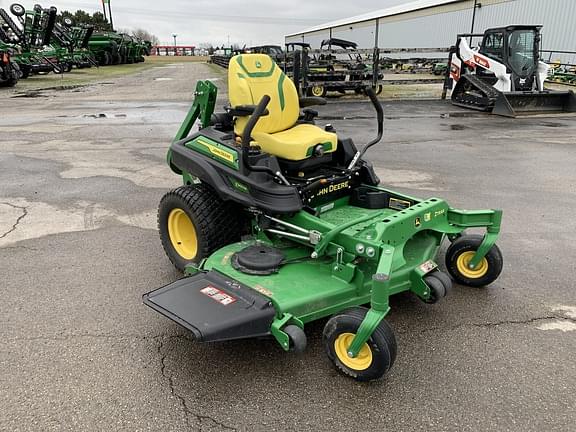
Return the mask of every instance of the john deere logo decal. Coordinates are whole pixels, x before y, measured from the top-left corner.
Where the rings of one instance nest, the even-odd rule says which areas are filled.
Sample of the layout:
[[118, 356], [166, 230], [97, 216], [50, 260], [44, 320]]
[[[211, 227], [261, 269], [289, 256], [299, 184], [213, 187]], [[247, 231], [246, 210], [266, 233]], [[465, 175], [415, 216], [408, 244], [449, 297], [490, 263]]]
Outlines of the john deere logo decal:
[[256, 68], [261, 68], [262, 66], [262, 65], [260, 61], [256, 61], [255, 64]]
[[415, 218], [415, 227], [418, 228], [421, 226], [421, 221], [420, 217], [416, 217], [418, 218]]

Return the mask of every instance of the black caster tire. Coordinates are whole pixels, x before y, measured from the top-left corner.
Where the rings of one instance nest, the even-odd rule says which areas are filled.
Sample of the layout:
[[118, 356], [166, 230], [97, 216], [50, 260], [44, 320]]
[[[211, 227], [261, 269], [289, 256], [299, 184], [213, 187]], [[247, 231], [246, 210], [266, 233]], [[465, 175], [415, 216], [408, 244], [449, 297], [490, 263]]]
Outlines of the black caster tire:
[[424, 280], [426, 284], [430, 290], [430, 297], [424, 301], [429, 304], [434, 304], [436, 303], [446, 296], [447, 292], [451, 289], [452, 285], [452, 281], [445, 273], [438, 271], [425, 275]]
[[475, 269], [469, 269], [468, 264], [481, 244], [483, 239], [483, 235], [464, 235], [453, 242], [447, 250], [445, 260], [448, 271], [454, 280], [459, 284], [474, 287], [482, 287], [488, 285], [496, 280], [502, 272], [503, 266], [503, 259], [502, 254], [497, 245], [494, 245]]
[[169, 259], [179, 271], [184, 271], [187, 265], [197, 263], [225, 245], [238, 241], [243, 233], [246, 225], [242, 211], [235, 203], [222, 201], [214, 190], [205, 184], [201, 183], [177, 188], [169, 192], [161, 199], [158, 211], [158, 226], [162, 245]]
[[289, 351], [296, 354], [300, 354], [304, 352], [306, 348], [307, 344], [307, 339], [304, 331], [299, 327], [295, 325], [288, 325], [282, 329], [290, 338], [290, 344]]
[[357, 332], [367, 312], [366, 308], [358, 307], [346, 310], [332, 317], [324, 327], [323, 336], [323, 342], [327, 355], [338, 371], [359, 381], [369, 381], [378, 379], [384, 376], [392, 366], [396, 358], [397, 346], [393, 330], [386, 321], [382, 320], [355, 358], [348, 357], [346, 350]]

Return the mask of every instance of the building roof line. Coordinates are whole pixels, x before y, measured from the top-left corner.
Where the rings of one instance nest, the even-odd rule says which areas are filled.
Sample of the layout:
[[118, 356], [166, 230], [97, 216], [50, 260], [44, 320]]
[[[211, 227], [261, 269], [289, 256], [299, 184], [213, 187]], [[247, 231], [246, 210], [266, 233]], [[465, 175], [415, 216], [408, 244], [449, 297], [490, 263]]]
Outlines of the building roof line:
[[305, 29], [305, 30], [290, 34], [285, 37], [297, 36], [336, 27], [368, 21], [374, 20], [374, 19], [398, 15], [418, 10], [430, 8], [437, 6], [465, 1], [466, 0], [418, 0], [412, 2], [378, 10], [372, 12], [351, 17], [333, 21]]

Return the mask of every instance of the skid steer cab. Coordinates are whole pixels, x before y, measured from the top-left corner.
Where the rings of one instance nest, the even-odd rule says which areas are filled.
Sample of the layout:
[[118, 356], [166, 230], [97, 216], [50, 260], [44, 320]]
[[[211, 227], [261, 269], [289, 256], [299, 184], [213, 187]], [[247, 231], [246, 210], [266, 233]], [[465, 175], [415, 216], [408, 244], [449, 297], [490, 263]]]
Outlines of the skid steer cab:
[[[473, 34], [459, 34], [455, 47], [451, 49], [448, 73], [449, 77], [444, 84], [452, 90], [452, 104], [510, 117], [526, 114], [576, 112], [576, 97], [572, 91], [554, 91], [545, 89], [544, 83], [547, 78], [550, 66], [540, 60], [540, 31], [542, 26], [530, 26], [524, 25], [487, 29], [483, 35]], [[468, 41], [478, 37], [483, 37], [480, 46], [475, 49], [471, 48]]]
[[[231, 58], [228, 77], [229, 103], [221, 113], [214, 113], [217, 90], [212, 81], [198, 81], [193, 104], [168, 153], [168, 165], [185, 183], [162, 197], [158, 212], [160, 239], [170, 261], [187, 276], [143, 296], [145, 304], [189, 330], [197, 341], [208, 342], [268, 336], [274, 338], [283, 350], [300, 353], [306, 349], [306, 324], [327, 317], [322, 340], [328, 357], [339, 371], [362, 382], [380, 378], [393, 366], [397, 351], [395, 335], [385, 318], [390, 312], [389, 297], [406, 290], [428, 304], [439, 302], [451, 288], [453, 281], [476, 288], [495, 282], [502, 269], [502, 255], [495, 243], [500, 232], [501, 210], [456, 210], [439, 198], [418, 199], [379, 185], [379, 179], [364, 155], [383, 138], [383, 110], [373, 91], [367, 91], [377, 116], [375, 138], [359, 150], [351, 139], [342, 137], [331, 125], [316, 125], [317, 112], [308, 107], [327, 103], [322, 98], [299, 98], [294, 84], [266, 54], [244, 54]], [[437, 264], [439, 246], [447, 239], [451, 242], [445, 257], [447, 274]], [[474, 228], [482, 234], [466, 234], [467, 228]], [[199, 131], [190, 131], [199, 122]]]

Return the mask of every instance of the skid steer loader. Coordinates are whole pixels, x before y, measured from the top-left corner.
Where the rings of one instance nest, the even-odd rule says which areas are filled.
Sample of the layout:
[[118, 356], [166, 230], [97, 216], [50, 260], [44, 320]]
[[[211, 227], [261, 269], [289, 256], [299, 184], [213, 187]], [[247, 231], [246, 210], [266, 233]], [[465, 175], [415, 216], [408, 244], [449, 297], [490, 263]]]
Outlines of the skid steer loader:
[[[554, 91], [544, 89], [544, 82], [548, 74], [550, 66], [539, 60], [540, 38], [540, 30], [542, 26], [526, 25], [517, 25], [504, 27], [487, 29], [483, 35], [473, 34], [459, 34], [455, 47], [451, 48], [447, 84], [452, 90], [451, 100], [454, 105], [484, 111], [490, 111], [494, 114], [511, 117], [523, 114], [532, 114], [554, 112], [576, 112], [576, 97], [572, 91]], [[483, 37], [479, 48], [472, 49], [466, 38]]]

